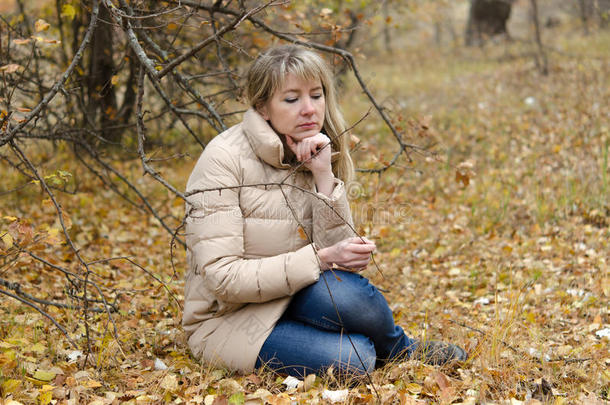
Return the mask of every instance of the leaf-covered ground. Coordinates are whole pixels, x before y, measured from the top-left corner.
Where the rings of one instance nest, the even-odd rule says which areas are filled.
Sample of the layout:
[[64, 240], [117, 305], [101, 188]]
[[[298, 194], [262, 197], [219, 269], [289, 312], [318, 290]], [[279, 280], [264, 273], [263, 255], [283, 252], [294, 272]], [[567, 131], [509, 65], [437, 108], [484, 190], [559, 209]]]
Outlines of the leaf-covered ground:
[[[264, 371], [246, 377], [200, 365], [189, 356], [180, 326], [185, 252], [178, 245], [170, 255], [170, 236], [156, 221], [119, 198], [96, 178], [77, 167], [61, 145], [31, 150], [56, 186], [78, 187], [78, 194], [59, 194], [71, 234], [86, 260], [113, 259], [92, 264], [93, 278], [114, 301], [119, 313], [90, 315], [88, 332], [81, 311], [42, 305], [80, 346], [77, 351], [44, 316], [3, 295], [0, 310], [0, 392], [5, 403], [193, 403], [326, 403], [338, 398], [353, 404], [380, 400], [384, 403], [603, 403], [610, 398], [609, 304], [610, 226], [609, 181], [610, 107], [610, 36], [607, 32], [584, 38], [574, 34], [554, 44], [560, 51], [549, 51], [551, 70], [546, 78], [537, 72], [532, 57], [533, 47], [517, 43], [465, 50], [406, 50], [402, 56], [369, 56], [362, 69], [373, 92], [416, 144], [435, 144], [434, 153], [415, 153], [380, 175], [361, 173], [349, 189], [358, 229], [377, 241], [379, 270], [372, 266], [364, 273], [385, 290], [397, 321], [413, 337], [452, 341], [468, 349], [470, 360], [457, 367], [435, 368], [412, 361], [397, 363], [376, 371], [362, 384], [339, 381], [332, 375], [310, 377], [293, 387], [282, 377]], [[65, 278], [52, 264], [78, 273], [80, 266], [63, 242], [55, 209], [34, 182], [2, 198], [0, 277], [20, 282], [24, 292], [45, 300], [64, 300], [70, 294]], [[372, 168], [388, 163], [397, 148], [374, 112], [353, 131], [361, 139], [355, 154], [359, 167]], [[148, 190], [148, 198], [179, 225], [184, 205], [148, 178], [142, 178], [138, 162], [115, 162]], [[161, 162], [163, 175], [182, 188], [197, 155]], [[344, 108], [351, 123], [360, 118], [369, 107], [347, 78]], [[25, 183], [18, 173], [1, 168], [7, 190]], [[82, 361], [87, 332], [93, 337], [88, 364]], [[25, 252], [18, 254], [17, 245], [48, 260], [46, 267]]]

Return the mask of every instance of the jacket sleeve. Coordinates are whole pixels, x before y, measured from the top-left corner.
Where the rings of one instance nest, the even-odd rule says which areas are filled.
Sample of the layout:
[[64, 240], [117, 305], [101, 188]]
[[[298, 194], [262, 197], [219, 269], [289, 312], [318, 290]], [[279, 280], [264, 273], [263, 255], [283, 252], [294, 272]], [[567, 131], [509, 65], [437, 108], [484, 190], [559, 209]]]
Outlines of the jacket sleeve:
[[230, 303], [260, 303], [291, 295], [318, 280], [320, 273], [319, 263], [313, 245], [309, 244], [295, 251], [259, 259], [244, 259], [243, 220], [239, 202], [240, 194], [240, 167], [234, 155], [219, 147], [208, 145], [197, 164], [187, 185], [187, 193], [203, 189], [230, 187], [235, 188], [195, 193], [187, 198], [186, 243], [192, 257], [191, 271], [204, 278], [206, 286], [213, 291], [218, 299]]
[[318, 192], [312, 197], [313, 221], [313, 241], [318, 248], [322, 248], [330, 246], [344, 239], [357, 235], [353, 230], [353, 221], [347, 196], [344, 182], [335, 178], [335, 185], [330, 197]]

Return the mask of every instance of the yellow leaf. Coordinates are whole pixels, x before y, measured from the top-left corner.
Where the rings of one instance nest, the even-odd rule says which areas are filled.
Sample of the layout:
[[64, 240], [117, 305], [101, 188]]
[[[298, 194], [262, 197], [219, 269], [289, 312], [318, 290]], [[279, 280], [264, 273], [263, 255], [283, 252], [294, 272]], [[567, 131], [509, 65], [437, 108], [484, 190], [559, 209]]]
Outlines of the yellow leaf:
[[30, 352], [34, 352], [40, 354], [44, 353], [46, 349], [46, 346], [39, 342], [27, 348], [26, 351]]
[[4, 216], [3, 219], [5, 219], [11, 222], [15, 221], [19, 218], [12, 216]]
[[45, 21], [46, 20], [40, 19], [35, 22], [35, 28], [36, 32], [39, 32], [48, 30], [50, 28], [50, 24]]
[[11, 393], [15, 391], [20, 387], [21, 381], [12, 379], [8, 379], [4, 381], [3, 381], [1, 385], [2, 391], [5, 395]]
[[13, 244], [13, 237], [7, 232], [1, 238], [4, 244], [6, 249], [8, 249], [12, 248]]
[[38, 370], [34, 373], [33, 378], [37, 380], [49, 382], [55, 378], [56, 374], [52, 372], [42, 370]]
[[6, 352], [2, 353], [2, 359], [0, 362], [1, 365], [2, 363], [3, 362], [9, 362], [14, 361], [17, 357], [17, 355], [15, 351], [13, 350], [7, 350]]
[[391, 252], [390, 251], [390, 256], [391, 258], [395, 258], [399, 256], [402, 252], [401, 249], [397, 248], [393, 248]]
[[88, 388], [97, 388], [102, 386], [103, 385], [99, 382], [95, 380], [87, 380], [86, 382], [82, 383], [82, 385]]
[[178, 25], [177, 24], [172, 22], [167, 25], [167, 28], [170, 30], [174, 30], [178, 28]]
[[40, 392], [44, 392], [53, 391], [55, 388], [55, 386], [46, 384], [40, 388]]
[[421, 393], [422, 389], [422, 386], [418, 384], [414, 383], [408, 383], [405, 388], [411, 394], [417, 394]]
[[38, 398], [39, 400], [39, 404], [42, 405], [49, 405], [52, 399], [52, 391], [42, 391], [41, 389], [41, 391]]
[[306, 234], [302, 227], [300, 225], [298, 228], [299, 237], [304, 240], [306, 240], [308, 239]]
[[113, 75], [111, 79], [111, 83], [113, 86], [117, 85], [117, 84], [119, 80], [119, 76], [117, 75]]
[[76, 10], [75, 9], [72, 5], [68, 4], [62, 6], [61, 16], [66, 18], [69, 20], [73, 20], [76, 14]]

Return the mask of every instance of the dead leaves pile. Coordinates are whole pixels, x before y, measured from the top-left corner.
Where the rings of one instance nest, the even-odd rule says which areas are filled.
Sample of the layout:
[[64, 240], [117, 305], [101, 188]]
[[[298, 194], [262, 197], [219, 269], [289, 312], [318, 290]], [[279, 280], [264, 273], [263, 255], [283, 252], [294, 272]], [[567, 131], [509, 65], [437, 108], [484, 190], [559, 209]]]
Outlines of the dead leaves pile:
[[[43, 316], [2, 295], [0, 323], [0, 394], [5, 403], [72, 404], [164, 403], [217, 404], [368, 403], [372, 402], [412, 404], [427, 403], [601, 403], [610, 397], [609, 313], [610, 213], [608, 206], [608, 133], [608, 66], [592, 61], [558, 60], [548, 79], [536, 75], [529, 61], [518, 60], [484, 66], [487, 74], [461, 74], [453, 81], [438, 80], [433, 93], [419, 92], [417, 110], [406, 101], [405, 116], [431, 116], [424, 125], [452, 154], [418, 162], [424, 173], [412, 172], [413, 164], [403, 161], [380, 176], [361, 175], [352, 197], [354, 218], [361, 232], [377, 241], [380, 270], [370, 269], [364, 274], [384, 289], [397, 321], [412, 337], [448, 340], [464, 346], [472, 358], [461, 366], [437, 369], [414, 362], [394, 363], [372, 373], [371, 380], [352, 385], [328, 375], [292, 381], [265, 371], [243, 377], [197, 364], [188, 354], [180, 326], [181, 310], [167, 290], [182, 301], [184, 253], [178, 248], [173, 261], [179, 274], [174, 275], [168, 252], [170, 238], [156, 222], [121, 201], [92, 176], [70, 165], [68, 157], [55, 161], [59, 168], [45, 177], [70, 190], [77, 178], [82, 189], [75, 195], [61, 195], [67, 229], [86, 259], [129, 257], [150, 272], [146, 273], [123, 258], [92, 264], [93, 278], [116, 308], [112, 318], [118, 327], [116, 336], [107, 314], [91, 314], [91, 347], [88, 357], [82, 312], [44, 306], [81, 346], [77, 351]], [[83, 270], [65, 244], [52, 202], [42, 199], [35, 183], [24, 186], [0, 211], [0, 277], [21, 282], [23, 292], [53, 301], [70, 301], [65, 278], [19, 249], [25, 249], [77, 274]], [[386, 163], [395, 151], [390, 135], [378, 135], [379, 126], [366, 122], [360, 131], [356, 159], [364, 168]], [[147, 178], [142, 179], [159, 209], [179, 224], [184, 205]], [[399, 74], [394, 71], [395, 87], [372, 89], [401, 103]], [[190, 167], [167, 167], [174, 184], [184, 184]], [[6, 181], [16, 188], [24, 179], [7, 169]], [[124, 173], [140, 173], [138, 163], [124, 162], [120, 167]], [[349, 104], [354, 116], [366, 109]]]

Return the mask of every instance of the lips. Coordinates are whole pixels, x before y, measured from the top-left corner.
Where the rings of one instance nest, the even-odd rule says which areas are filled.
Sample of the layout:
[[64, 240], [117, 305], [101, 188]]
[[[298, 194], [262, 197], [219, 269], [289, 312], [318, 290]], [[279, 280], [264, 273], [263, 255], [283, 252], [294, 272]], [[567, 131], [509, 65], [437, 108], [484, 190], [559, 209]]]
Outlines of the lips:
[[317, 122], [307, 122], [309, 123], [305, 123], [298, 126], [300, 128], [304, 128], [309, 129], [317, 127]]

